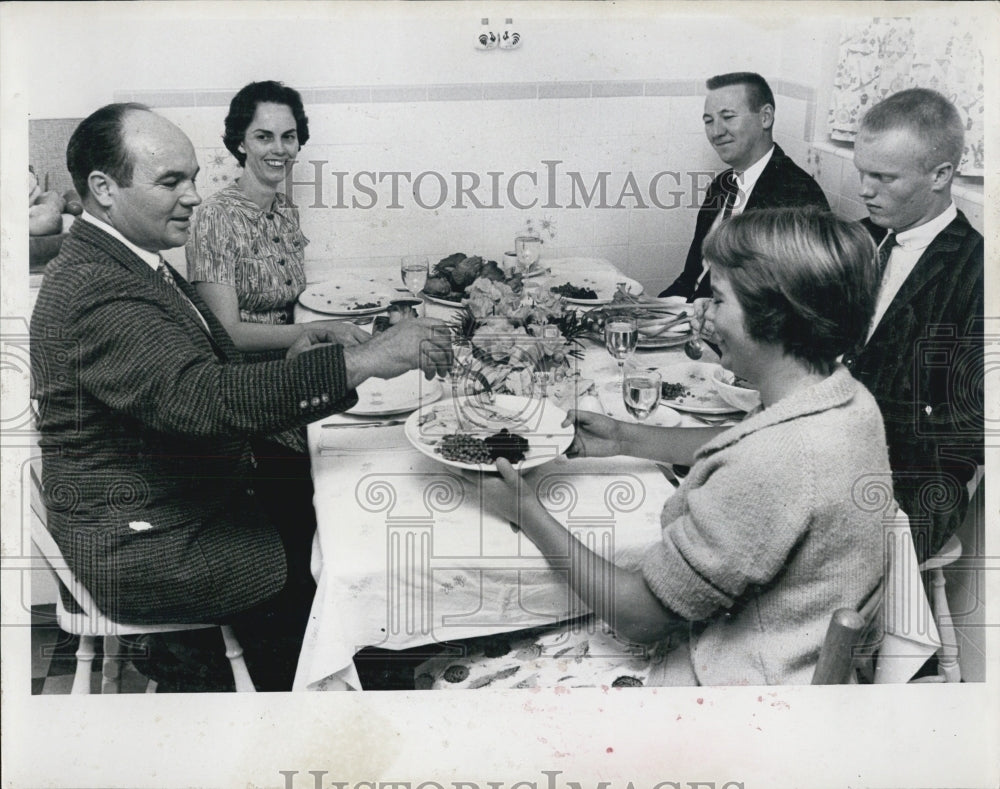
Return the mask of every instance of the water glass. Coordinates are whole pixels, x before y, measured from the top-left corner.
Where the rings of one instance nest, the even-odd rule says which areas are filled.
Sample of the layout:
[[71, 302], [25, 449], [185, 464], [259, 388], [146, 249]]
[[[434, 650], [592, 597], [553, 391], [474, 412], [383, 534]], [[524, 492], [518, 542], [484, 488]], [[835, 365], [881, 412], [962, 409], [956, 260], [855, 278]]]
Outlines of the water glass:
[[518, 261], [525, 273], [535, 264], [539, 261], [541, 252], [541, 239], [536, 236], [518, 236], [515, 240], [515, 253]]
[[624, 370], [622, 386], [622, 396], [627, 411], [638, 421], [644, 420], [657, 408], [661, 394], [662, 377], [660, 373], [654, 370], [643, 369], [630, 365]]
[[638, 340], [638, 331], [637, 320], [634, 314], [624, 313], [608, 315], [605, 324], [605, 345], [608, 353], [618, 361], [620, 376], [625, 360], [635, 351]]
[[426, 283], [429, 271], [429, 264], [427, 256], [409, 255], [401, 258], [401, 274], [403, 282], [412, 295], [418, 298]]

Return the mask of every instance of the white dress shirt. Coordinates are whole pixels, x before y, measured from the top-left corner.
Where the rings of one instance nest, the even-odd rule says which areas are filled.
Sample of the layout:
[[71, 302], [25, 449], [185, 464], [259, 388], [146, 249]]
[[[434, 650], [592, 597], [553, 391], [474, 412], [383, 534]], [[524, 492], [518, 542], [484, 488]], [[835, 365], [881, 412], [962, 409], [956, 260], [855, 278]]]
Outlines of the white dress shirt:
[[[91, 214], [85, 210], [78, 218], [88, 222], [122, 243], [131, 251], [150, 266], [159, 277], [159, 265], [165, 262], [159, 253], [150, 252], [137, 246], [126, 238], [116, 229], [109, 224]], [[207, 322], [196, 306], [178, 286], [176, 291], [195, 313], [206, 332], [210, 334]]]
[[[737, 189], [737, 197], [729, 215], [734, 216], [742, 214], [752, 191], [763, 171], [772, 157], [774, 150], [773, 144], [769, 151], [743, 172], [734, 171]], [[725, 208], [725, 200], [722, 209], [717, 213], [709, 232], [713, 230], [721, 223]], [[708, 269], [708, 263], [703, 259], [702, 271], [695, 284], [694, 291], [698, 288]]]
[[[869, 340], [903, 284], [915, 267], [922, 254], [940, 232], [957, 217], [957, 209], [953, 202], [941, 214], [921, 225], [896, 234], [897, 245], [892, 249], [883, 275], [875, 312], [868, 333]], [[894, 231], [890, 230], [886, 235], [886, 239]]]

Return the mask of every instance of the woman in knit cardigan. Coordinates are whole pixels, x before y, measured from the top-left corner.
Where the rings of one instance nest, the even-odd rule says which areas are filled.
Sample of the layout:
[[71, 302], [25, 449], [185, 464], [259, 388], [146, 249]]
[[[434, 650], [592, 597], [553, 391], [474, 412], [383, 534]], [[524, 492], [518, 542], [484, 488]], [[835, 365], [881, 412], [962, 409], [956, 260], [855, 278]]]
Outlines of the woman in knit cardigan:
[[[506, 461], [497, 460], [500, 477], [484, 480], [486, 508], [519, 524], [555, 568], [568, 569], [571, 588], [598, 616], [597, 628], [564, 625], [554, 630], [517, 633], [510, 651], [498, 658], [436, 659], [417, 669], [417, 687], [654, 684], [809, 684], [831, 613], [840, 607], [857, 608], [882, 580], [882, 512], [862, 505], [861, 489], [874, 480], [887, 484], [890, 476], [882, 419], [874, 399], [836, 360], [867, 331], [876, 300], [875, 248], [863, 227], [814, 210], [781, 209], [750, 212], [724, 223], [706, 239], [704, 251], [712, 266], [713, 298], [708, 313], [724, 366], [760, 389], [762, 405], [734, 427], [710, 433], [709, 441], [695, 448], [709, 431], [666, 429], [617, 421], [594, 413], [572, 412], [578, 431], [569, 455], [600, 456], [627, 454], [663, 462], [693, 464], [688, 476], [663, 508], [661, 540], [630, 561], [620, 555], [616, 565], [587, 549], [540, 505], [531, 473], [521, 478]], [[644, 659], [635, 657], [635, 643], [647, 645]], [[504, 651], [491, 642], [488, 655]]]

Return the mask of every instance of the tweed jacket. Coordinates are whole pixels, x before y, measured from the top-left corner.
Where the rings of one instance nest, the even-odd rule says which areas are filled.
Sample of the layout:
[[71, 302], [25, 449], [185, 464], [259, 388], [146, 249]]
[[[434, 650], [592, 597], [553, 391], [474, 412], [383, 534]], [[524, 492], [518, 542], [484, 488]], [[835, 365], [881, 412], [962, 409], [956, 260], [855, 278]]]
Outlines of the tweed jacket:
[[[747, 201], [744, 211], [767, 208], [815, 206], [829, 211], [829, 206], [823, 191], [811, 176], [798, 166], [775, 144], [772, 156], [762, 172]], [[711, 296], [710, 274], [706, 274], [695, 293], [695, 284], [701, 274], [703, 266], [702, 245], [725, 201], [725, 194], [722, 187], [723, 180], [732, 172], [731, 167], [715, 178], [710, 185], [696, 219], [695, 232], [682, 273], [669, 287], [660, 293], [660, 297], [678, 295], [690, 299]]]
[[[844, 356], [844, 362], [875, 397], [884, 417], [897, 501], [909, 517], [919, 558], [935, 553], [961, 524], [969, 502], [965, 485], [983, 461], [983, 377], [984, 240], [959, 210], [958, 215], [927, 247], [864, 347]], [[878, 243], [887, 232], [867, 220], [862, 220]]]
[[105, 613], [126, 623], [213, 621], [261, 602], [283, 588], [286, 563], [279, 536], [254, 501], [251, 437], [299, 426], [356, 403], [356, 394], [347, 388], [342, 347], [325, 345], [291, 360], [243, 358], [217, 319], [190, 284], [174, 272], [178, 286], [199, 309], [208, 325], [208, 332], [179, 293], [118, 240], [89, 223], [77, 222], [46, 272], [31, 320], [31, 364], [42, 454], [43, 488], [49, 527], [72, 570]]
[[649, 679], [664, 684], [809, 684], [832, 612], [841, 607], [858, 608], [883, 578], [881, 518], [892, 501], [887, 481], [889, 470], [881, 417], [873, 397], [841, 366], [829, 377], [753, 414], [700, 449], [689, 475], [662, 511], [662, 539], [643, 556], [639, 567], [651, 590], [667, 608], [692, 623], [688, 649], [676, 652], [682, 666], [668, 666], [667, 675]]

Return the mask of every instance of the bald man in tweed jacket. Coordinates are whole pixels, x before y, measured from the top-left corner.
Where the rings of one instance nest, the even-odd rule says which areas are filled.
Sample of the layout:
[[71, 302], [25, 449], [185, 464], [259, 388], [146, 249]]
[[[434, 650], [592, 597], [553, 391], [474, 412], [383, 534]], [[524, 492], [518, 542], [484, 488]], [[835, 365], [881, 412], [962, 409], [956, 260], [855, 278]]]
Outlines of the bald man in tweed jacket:
[[191, 213], [200, 200], [194, 187], [197, 164], [191, 144], [178, 128], [139, 105], [109, 105], [83, 121], [71, 140], [66, 159], [88, 212], [76, 222], [45, 276], [31, 321], [31, 360], [42, 453], [43, 489], [49, 527], [72, 570], [108, 616], [129, 623], [210, 622], [226, 619], [273, 599], [286, 586], [287, 562], [280, 537], [253, 497], [252, 437], [303, 425], [356, 403], [355, 385], [375, 372], [387, 378], [423, 363], [426, 374], [447, 370], [447, 358], [426, 351], [446, 348], [436, 321], [415, 318], [363, 344], [346, 345], [326, 329], [306, 334], [288, 353], [252, 360], [244, 358], [194, 289], [159, 258], [158, 250], [184, 244]]

